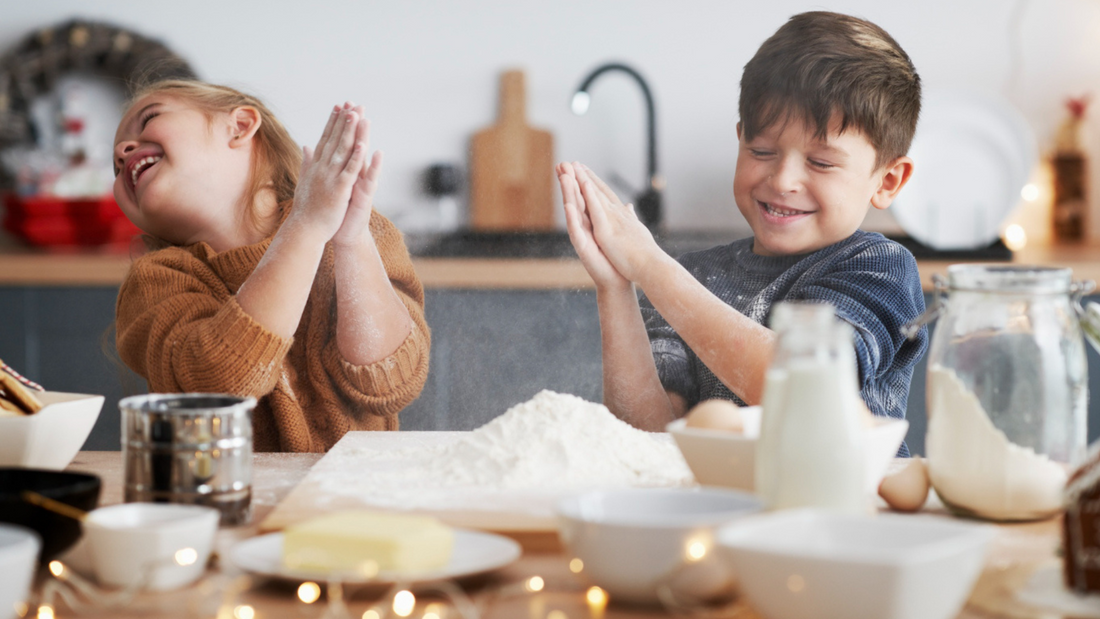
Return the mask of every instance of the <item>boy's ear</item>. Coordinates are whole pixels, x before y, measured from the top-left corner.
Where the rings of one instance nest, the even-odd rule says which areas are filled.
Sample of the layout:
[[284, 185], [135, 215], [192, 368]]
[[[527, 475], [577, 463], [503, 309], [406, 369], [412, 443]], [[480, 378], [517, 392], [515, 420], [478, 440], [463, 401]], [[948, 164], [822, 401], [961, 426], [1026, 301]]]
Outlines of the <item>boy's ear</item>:
[[230, 112], [231, 133], [230, 146], [239, 146], [248, 143], [258, 130], [262, 123], [262, 118], [258, 110], [251, 106], [242, 106], [236, 108]]
[[889, 163], [878, 172], [881, 176], [880, 186], [871, 199], [871, 205], [878, 209], [885, 209], [889, 207], [894, 199], [911, 177], [914, 169], [914, 163], [912, 159], [906, 156], [902, 156]]

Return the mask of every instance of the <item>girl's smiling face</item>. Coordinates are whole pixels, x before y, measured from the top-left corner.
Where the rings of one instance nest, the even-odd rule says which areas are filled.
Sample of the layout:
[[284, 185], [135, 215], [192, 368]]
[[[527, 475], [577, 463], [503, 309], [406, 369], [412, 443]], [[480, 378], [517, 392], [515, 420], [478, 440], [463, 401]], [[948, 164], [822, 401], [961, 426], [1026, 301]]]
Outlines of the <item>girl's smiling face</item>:
[[912, 173], [912, 160], [903, 157], [876, 168], [876, 151], [862, 132], [851, 128], [839, 133], [839, 118], [835, 118], [825, 139], [820, 138], [796, 116], [766, 129], [749, 141], [738, 131], [740, 145], [734, 181], [734, 194], [738, 207], [752, 228], [754, 235], [753, 252], [762, 255], [795, 255], [814, 251], [845, 239], [857, 230], [870, 207], [887, 208]]
[[137, 101], [123, 117], [115, 136], [114, 161], [116, 176], [114, 192], [117, 203], [130, 220], [145, 232], [173, 244], [182, 245], [206, 241], [219, 252], [242, 243], [236, 238], [241, 228], [243, 205], [250, 174], [250, 148], [243, 148], [232, 115], [223, 113], [209, 116], [186, 100], [162, 94], [152, 94]]

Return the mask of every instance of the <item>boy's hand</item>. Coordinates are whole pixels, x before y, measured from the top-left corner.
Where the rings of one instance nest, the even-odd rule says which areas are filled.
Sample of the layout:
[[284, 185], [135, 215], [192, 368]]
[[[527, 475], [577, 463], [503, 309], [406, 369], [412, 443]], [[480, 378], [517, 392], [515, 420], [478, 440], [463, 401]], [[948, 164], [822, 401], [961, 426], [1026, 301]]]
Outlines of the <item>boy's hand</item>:
[[[378, 186], [382, 161], [382, 152], [376, 151], [369, 161], [365, 161], [352, 188], [349, 204], [343, 222], [333, 238], [335, 245], [350, 245], [363, 239], [368, 235], [370, 218], [373, 211], [373, 198]], [[361, 143], [365, 153], [369, 144], [370, 122], [364, 119], [360, 121], [356, 139], [357, 143]]]
[[561, 163], [556, 168], [562, 194], [568, 232], [571, 241], [583, 265], [596, 284], [598, 289], [627, 288], [632, 284], [614, 268], [601, 251], [594, 238], [590, 219], [586, 213], [586, 209], [574, 166], [568, 163]]
[[610, 188], [584, 165], [576, 163], [574, 167], [591, 225], [592, 234], [602, 253], [619, 274], [632, 282], [637, 282], [647, 274], [647, 266], [654, 258], [666, 256], [656, 243], [651, 233], [636, 215], [632, 204], [624, 205]]
[[315, 149], [303, 148], [303, 160], [291, 217], [316, 228], [327, 242], [340, 228], [347, 212], [353, 187], [363, 167], [367, 145], [356, 138], [360, 132], [361, 107], [353, 108], [350, 103], [345, 103], [343, 107], [335, 106]]

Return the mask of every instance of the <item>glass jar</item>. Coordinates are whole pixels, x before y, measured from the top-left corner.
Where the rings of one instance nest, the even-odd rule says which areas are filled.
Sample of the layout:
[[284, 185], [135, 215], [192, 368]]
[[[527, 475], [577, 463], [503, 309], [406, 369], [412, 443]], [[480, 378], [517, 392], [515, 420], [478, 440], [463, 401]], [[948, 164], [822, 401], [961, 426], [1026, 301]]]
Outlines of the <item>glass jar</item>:
[[1082, 335], [1080, 298], [1094, 287], [1091, 282], [1073, 283], [1071, 269], [1018, 266], [952, 265], [945, 278], [935, 277], [936, 299], [925, 315], [908, 328], [914, 330], [940, 316], [928, 353], [926, 450], [931, 483], [946, 506], [958, 514], [998, 521], [1043, 519], [1060, 511], [1069, 465], [1082, 459], [1086, 446], [1087, 400], [1087, 367]]

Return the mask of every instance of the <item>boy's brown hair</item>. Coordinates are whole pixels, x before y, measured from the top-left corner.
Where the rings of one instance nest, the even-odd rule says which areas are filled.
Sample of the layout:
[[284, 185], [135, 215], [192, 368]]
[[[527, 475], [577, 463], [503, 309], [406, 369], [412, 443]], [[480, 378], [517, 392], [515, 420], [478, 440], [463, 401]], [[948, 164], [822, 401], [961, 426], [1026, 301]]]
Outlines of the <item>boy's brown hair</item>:
[[817, 138], [826, 138], [834, 115], [839, 115], [841, 132], [850, 128], [862, 131], [876, 151], [876, 168], [906, 154], [916, 129], [921, 97], [920, 79], [909, 57], [895, 40], [877, 25], [855, 17], [831, 12], [808, 12], [794, 16], [764, 43], [744, 68], [739, 106], [742, 135], [749, 141], [769, 127], [799, 114], [807, 127], [813, 127]]

